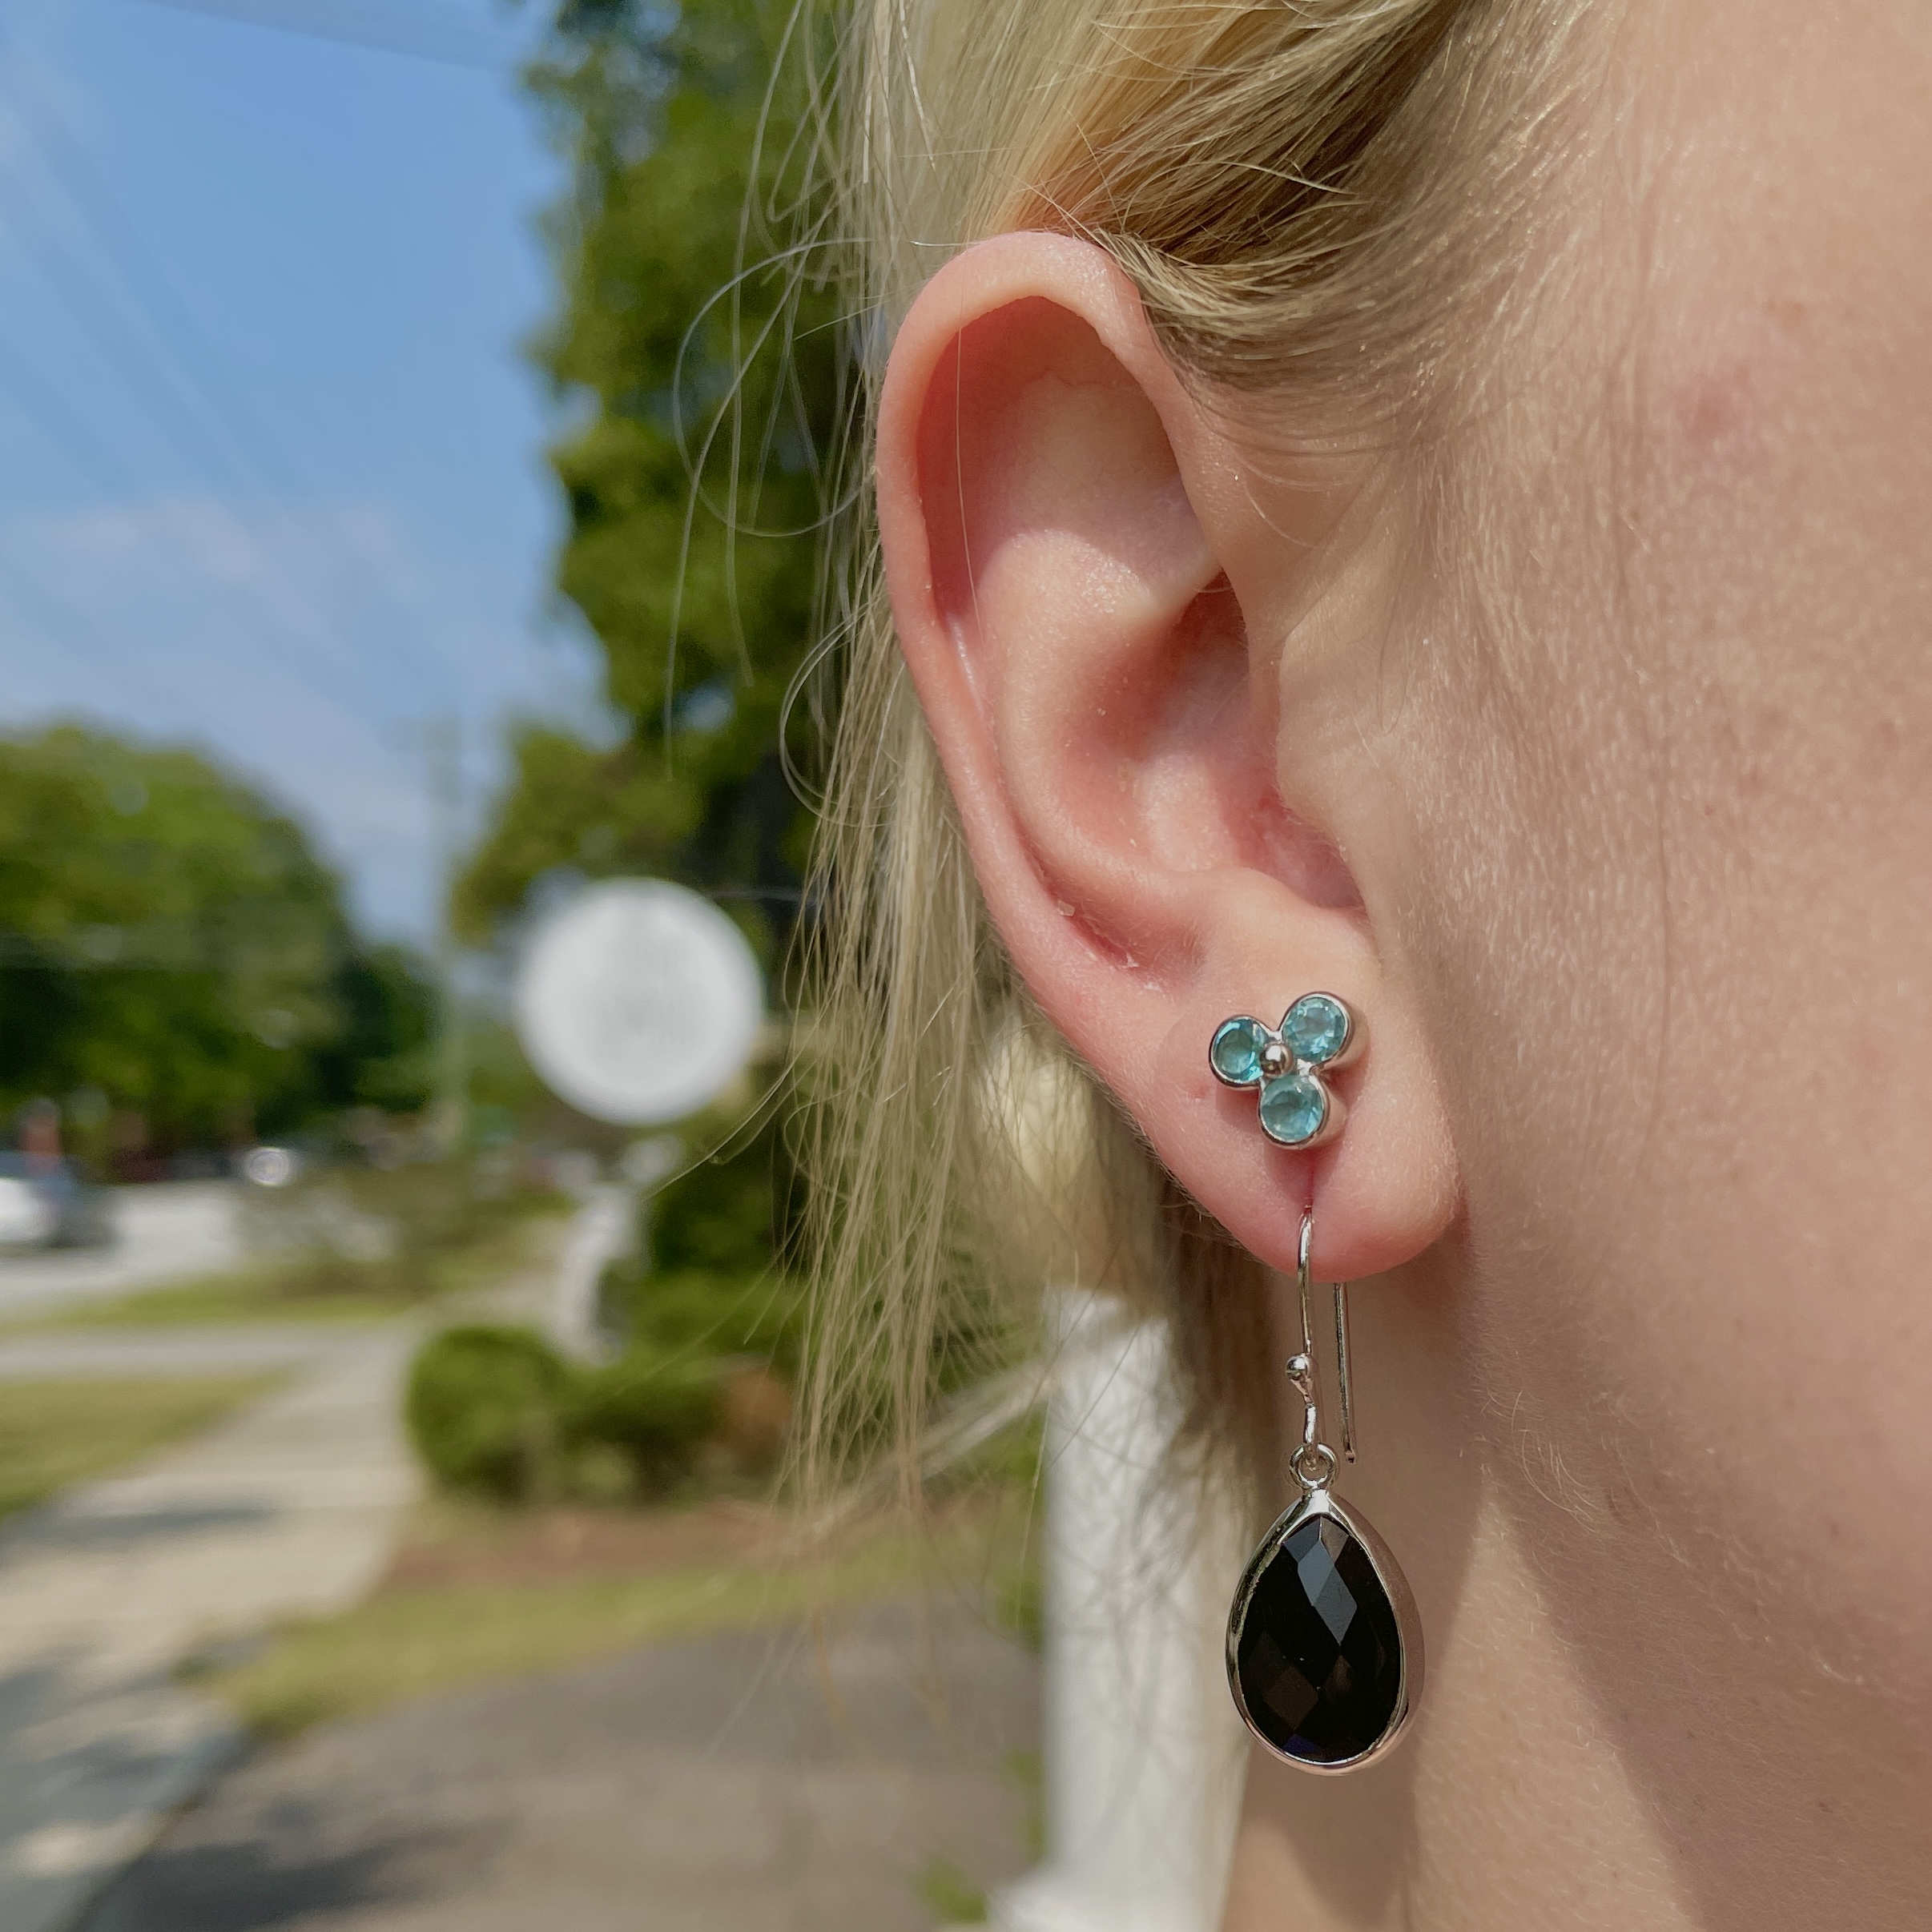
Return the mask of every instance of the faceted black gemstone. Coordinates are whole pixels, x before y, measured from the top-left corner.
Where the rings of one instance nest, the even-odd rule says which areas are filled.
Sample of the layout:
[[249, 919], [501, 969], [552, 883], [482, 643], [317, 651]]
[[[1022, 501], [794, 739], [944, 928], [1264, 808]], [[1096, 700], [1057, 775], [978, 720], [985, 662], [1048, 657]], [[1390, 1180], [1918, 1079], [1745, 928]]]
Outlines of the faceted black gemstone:
[[1299, 1525], [1283, 1542], [1257, 1579], [1238, 1636], [1235, 1659], [1242, 1696], [1252, 1724], [1279, 1752], [1310, 1764], [1333, 1765], [1360, 1756], [1383, 1737], [1395, 1716], [1401, 1692], [1402, 1640], [1395, 1608], [1362, 1543], [1332, 1515], [1316, 1514]]

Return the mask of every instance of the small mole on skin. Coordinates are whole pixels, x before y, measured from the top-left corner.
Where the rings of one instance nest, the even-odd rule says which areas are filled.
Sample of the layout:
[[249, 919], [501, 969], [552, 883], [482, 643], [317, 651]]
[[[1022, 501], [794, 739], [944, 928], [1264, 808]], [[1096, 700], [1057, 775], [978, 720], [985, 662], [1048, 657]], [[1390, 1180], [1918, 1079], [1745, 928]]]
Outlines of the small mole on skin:
[[1728, 370], [1708, 372], [1680, 387], [1676, 396], [1676, 412], [1683, 433], [1692, 444], [1708, 447], [1726, 439], [1745, 424], [1753, 411], [1753, 387], [1749, 369], [1740, 364]]

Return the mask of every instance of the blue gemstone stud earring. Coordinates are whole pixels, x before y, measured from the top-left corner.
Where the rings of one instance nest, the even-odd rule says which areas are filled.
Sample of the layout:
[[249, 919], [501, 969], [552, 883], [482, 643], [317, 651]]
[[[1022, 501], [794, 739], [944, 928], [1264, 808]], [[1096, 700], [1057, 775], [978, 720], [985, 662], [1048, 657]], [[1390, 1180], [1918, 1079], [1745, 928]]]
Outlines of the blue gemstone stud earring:
[[1260, 1125], [1270, 1138], [1282, 1145], [1301, 1151], [1322, 1146], [1338, 1135], [1346, 1118], [1346, 1107], [1324, 1077], [1358, 1057], [1364, 1040], [1361, 1022], [1346, 1003], [1331, 993], [1316, 992], [1302, 995], [1289, 1007], [1277, 1030], [1247, 1015], [1224, 1020], [1214, 1034], [1208, 1053], [1211, 1070], [1225, 1085], [1258, 1089]]

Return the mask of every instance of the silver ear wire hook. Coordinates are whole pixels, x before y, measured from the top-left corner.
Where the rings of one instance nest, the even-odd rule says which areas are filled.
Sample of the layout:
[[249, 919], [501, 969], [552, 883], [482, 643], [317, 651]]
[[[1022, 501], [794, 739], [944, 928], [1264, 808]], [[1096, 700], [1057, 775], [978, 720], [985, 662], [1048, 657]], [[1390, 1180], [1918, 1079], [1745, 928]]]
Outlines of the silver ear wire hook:
[[1356, 1461], [1350, 1364], [1347, 1283], [1338, 1282], [1333, 1285], [1334, 1326], [1343, 1453], [1345, 1459], [1351, 1464]]
[[1304, 1417], [1301, 1443], [1290, 1460], [1296, 1474], [1305, 1479], [1304, 1459], [1314, 1456], [1318, 1447], [1319, 1414], [1311, 1333], [1309, 1326], [1305, 1268], [1298, 1275], [1302, 1287], [1301, 1298], [1303, 1335], [1302, 1348], [1286, 1363], [1286, 1374], [1304, 1404]]
[[[1310, 1295], [1313, 1210], [1304, 1209], [1298, 1242], [1297, 1286], [1302, 1334], [1302, 1350], [1286, 1364], [1288, 1377], [1303, 1401], [1305, 1411], [1302, 1443], [1293, 1462], [1297, 1476], [1304, 1480], [1311, 1479], [1310, 1472], [1325, 1461], [1332, 1475], [1334, 1455], [1319, 1440], [1319, 1411]], [[1332, 1287], [1343, 1459], [1352, 1464], [1356, 1459], [1350, 1354], [1346, 1283], [1335, 1282]]]
[[1298, 1246], [1297, 1285], [1302, 1332], [1302, 1348], [1286, 1365], [1286, 1372], [1305, 1406], [1302, 1441], [1290, 1459], [1290, 1466], [1298, 1481], [1310, 1491], [1324, 1488], [1332, 1479], [1336, 1465], [1334, 1455], [1326, 1444], [1320, 1441], [1319, 1405], [1309, 1294], [1313, 1210], [1304, 1209]]
[[1313, 1222], [1311, 1209], [1305, 1209], [1302, 1218], [1298, 1246], [1297, 1282], [1302, 1338], [1302, 1354], [1312, 1362], [1314, 1346], [1309, 1302]]

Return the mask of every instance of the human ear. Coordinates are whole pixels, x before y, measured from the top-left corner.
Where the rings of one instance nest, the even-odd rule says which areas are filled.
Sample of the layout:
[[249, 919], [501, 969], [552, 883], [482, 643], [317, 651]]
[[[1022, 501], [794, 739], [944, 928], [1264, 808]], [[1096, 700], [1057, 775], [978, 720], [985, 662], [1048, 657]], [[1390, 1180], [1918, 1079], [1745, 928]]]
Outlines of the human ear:
[[[1292, 1268], [1302, 1208], [1314, 1205], [1317, 1271], [1346, 1280], [1398, 1266], [1440, 1234], [1457, 1205], [1454, 1165], [1421, 1024], [1385, 972], [1372, 923], [1334, 834], [1297, 787], [1286, 807], [1279, 747], [1296, 742], [1280, 714], [1278, 614], [1318, 595], [1314, 574], [1336, 519], [1318, 486], [1294, 495], [1296, 529], [1258, 514], [1245, 461], [1217, 417], [1178, 380], [1150, 332], [1134, 288], [1102, 251], [1071, 238], [1027, 232], [983, 242], [950, 263], [923, 291], [897, 334], [880, 402], [877, 465], [880, 533], [898, 636], [955, 797], [990, 913], [1036, 1002], [1131, 1113], [1179, 1183], [1248, 1249], [1276, 1269]], [[1246, 1012], [1274, 1024], [1294, 997], [1314, 989], [1341, 995], [1364, 1020], [1366, 1051], [1335, 1080], [1350, 1110], [1341, 1138], [1318, 1151], [1290, 1152], [1262, 1135], [1253, 1093], [1225, 1089], [1211, 1075], [1206, 1047], [1219, 1020]]]

